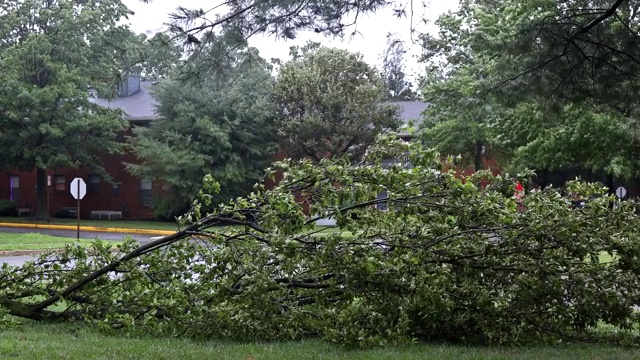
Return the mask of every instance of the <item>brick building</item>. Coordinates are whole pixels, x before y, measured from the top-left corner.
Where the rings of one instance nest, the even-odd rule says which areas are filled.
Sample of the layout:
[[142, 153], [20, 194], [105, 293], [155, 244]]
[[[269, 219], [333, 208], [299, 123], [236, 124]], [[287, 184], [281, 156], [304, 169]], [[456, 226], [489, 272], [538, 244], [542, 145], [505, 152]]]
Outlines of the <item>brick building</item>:
[[[103, 166], [113, 179], [113, 184], [105, 181], [102, 177], [86, 169], [63, 168], [56, 171], [47, 171], [47, 175], [51, 182], [47, 189], [49, 197], [48, 214], [54, 217], [62, 208], [75, 208], [76, 203], [69, 191], [69, 184], [76, 177], [82, 177], [87, 185], [87, 194], [81, 202], [80, 217], [88, 218], [101, 212], [113, 212], [125, 219], [153, 219], [152, 203], [153, 185], [150, 179], [134, 177], [127, 172], [123, 164], [135, 162], [136, 158], [132, 154], [114, 155], [102, 155]], [[155, 110], [157, 105], [151, 94], [155, 82], [141, 81], [139, 77], [129, 77], [118, 89], [118, 96], [112, 100], [93, 98], [94, 102], [102, 106], [124, 110], [125, 118], [129, 123], [129, 128], [118, 137], [122, 140], [132, 134], [131, 129], [136, 126], [146, 126], [158, 117]], [[0, 199], [14, 199], [22, 209], [30, 209], [33, 214], [37, 203], [36, 194], [36, 169], [27, 172], [13, 171], [0, 172]], [[418, 101], [394, 102], [401, 110], [401, 117], [405, 123], [418, 119], [427, 104]], [[400, 132], [400, 136], [406, 138], [411, 136], [407, 133]], [[281, 153], [274, 157], [282, 157]]]
[[[64, 208], [76, 208], [76, 201], [69, 192], [69, 184], [76, 177], [81, 177], [87, 185], [87, 193], [80, 204], [80, 216], [87, 219], [97, 212], [120, 212], [122, 219], [151, 219], [154, 215], [151, 207], [152, 195], [152, 183], [150, 179], [136, 178], [127, 172], [123, 163], [137, 161], [133, 155], [127, 153], [120, 155], [106, 154], [102, 156], [103, 166], [113, 179], [113, 184], [107, 182], [100, 176], [86, 169], [65, 168], [47, 171], [49, 185], [47, 189], [49, 199], [48, 212], [50, 216], [55, 216], [57, 212]], [[131, 134], [132, 126], [146, 126], [157, 117], [155, 110], [156, 104], [150, 93], [154, 83], [147, 81], [141, 81], [139, 77], [131, 77], [118, 88], [118, 97], [108, 100], [94, 97], [93, 102], [106, 107], [122, 109], [125, 113], [125, 118], [129, 123], [129, 128], [118, 136], [122, 141]], [[19, 208], [31, 210], [32, 214], [36, 209], [36, 169], [32, 171], [5, 171], [0, 174], [0, 199], [11, 199], [18, 203]]]

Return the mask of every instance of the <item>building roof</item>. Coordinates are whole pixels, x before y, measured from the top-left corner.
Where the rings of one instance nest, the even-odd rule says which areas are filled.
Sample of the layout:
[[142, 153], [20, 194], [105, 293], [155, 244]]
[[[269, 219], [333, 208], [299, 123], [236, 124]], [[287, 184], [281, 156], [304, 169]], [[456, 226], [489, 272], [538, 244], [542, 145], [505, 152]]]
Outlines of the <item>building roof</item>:
[[422, 118], [422, 113], [428, 105], [427, 103], [420, 101], [398, 101], [396, 102], [391, 102], [392, 105], [397, 105], [400, 109], [400, 117], [403, 122], [403, 124], [397, 133], [398, 137], [407, 139], [408, 138], [412, 138], [413, 134], [407, 129], [412, 121], [414, 126], [420, 125]]
[[105, 107], [115, 109], [119, 109], [125, 112], [125, 119], [131, 121], [145, 121], [157, 119], [159, 116], [156, 112], [157, 103], [151, 94], [151, 90], [154, 84], [152, 81], [140, 81], [140, 90], [129, 96], [121, 97], [116, 97], [112, 99], [92, 98], [92, 102]]
[[[125, 119], [131, 121], [145, 121], [154, 120], [160, 117], [155, 110], [158, 104], [151, 94], [152, 88], [156, 82], [148, 81], [140, 81], [140, 90], [129, 96], [121, 97], [117, 97], [112, 99], [92, 98], [93, 102], [104, 107], [123, 110], [125, 113]], [[390, 104], [400, 107], [400, 116], [406, 127], [410, 121], [420, 122], [422, 113], [425, 109], [427, 104], [421, 101], [397, 101]]]
[[397, 105], [400, 109], [400, 116], [405, 125], [408, 125], [410, 121], [414, 121], [417, 123], [419, 123], [422, 117], [422, 113], [426, 108], [428, 104], [424, 102], [420, 101], [398, 101], [390, 103], [393, 105]]

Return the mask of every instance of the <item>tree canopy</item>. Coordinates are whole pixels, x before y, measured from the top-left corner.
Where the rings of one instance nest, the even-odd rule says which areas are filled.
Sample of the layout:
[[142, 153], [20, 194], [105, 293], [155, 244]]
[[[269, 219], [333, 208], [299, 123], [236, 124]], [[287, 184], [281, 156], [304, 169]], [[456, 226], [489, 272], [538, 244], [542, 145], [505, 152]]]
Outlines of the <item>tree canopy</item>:
[[[637, 27], [637, 2], [607, 2], [547, 1], [527, 2], [514, 0], [501, 2], [462, 0], [459, 10], [445, 14], [438, 19], [439, 33], [423, 37], [424, 59], [429, 65], [424, 97], [433, 105], [429, 108], [432, 118], [426, 137], [445, 149], [453, 137], [451, 129], [466, 129], [459, 133], [463, 143], [483, 142], [502, 155], [506, 165], [515, 168], [532, 167], [543, 170], [572, 167], [590, 170], [603, 170], [623, 178], [637, 178], [639, 167], [635, 155], [637, 147], [637, 122], [634, 115], [637, 105], [631, 94], [636, 92], [634, 52], [640, 42], [633, 29]], [[457, 100], [452, 100], [451, 92], [458, 92]]]
[[385, 103], [384, 84], [377, 71], [363, 60], [361, 55], [338, 49], [309, 44], [301, 49], [293, 48], [292, 59], [280, 67], [273, 97], [279, 114], [278, 129], [284, 148], [291, 157], [308, 157], [317, 162], [324, 157], [341, 156], [360, 153], [382, 132], [397, 129], [401, 123], [396, 107]]
[[[180, 36], [188, 43], [195, 43], [206, 42], [210, 35], [223, 33], [230, 39], [244, 42], [252, 35], [262, 33], [273, 35], [280, 38], [291, 39], [295, 37], [299, 31], [311, 31], [336, 36], [344, 36], [347, 31], [355, 25], [359, 17], [382, 9], [391, 3], [384, 0], [371, 0], [364, 2], [335, 1], [335, 0], [292, 1], [270, 0], [259, 3], [246, 0], [225, 3], [228, 10], [220, 14], [215, 13], [220, 10], [218, 4], [212, 4], [208, 8], [192, 9], [180, 6], [171, 15], [172, 21], [170, 30]], [[406, 3], [403, 7], [399, 2], [391, 9], [399, 16], [403, 14]], [[143, 0], [144, 2], [153, 4], [153, 0]]]
[[404, 44], [397, 36], [390, 34], [387, 37], [387, 47], [381, 55], [382, 63], [381, 75], [386, 87], [386, 96], [389, 101], [403, 101], [416, 100], [418, 97], [413, 88], [413, 84], [409, 81], [405, 72], [405, 61], [404, 57], [406, 52]]
[[[276, 147], [275, 106], [270, 102], [273, 86], [269, 63], [259, 57], [255, 49], [244, 48], [230, 51], [224, 72], [215, 72], [201, 76], [200, 81], [187, 83], [170, 79], [159, 83], [152, 92], [159, 104], [157, 111], [161, 118], [153, 121], [149, 127], [136, 127], [130, 140], [131, 149], [141, 162], [137, 164], [127, 164], [127, 168], [137, 176], [147, 176], [160, 181], [165, 190], [156, 201], [155, 208], [156, 216], [169, 217], [185, 212], [201, 186], [204, 175], [211, 174], [220, 183], [222, 191], [216, 198], [216, 202], [226, 201], [234, 197], [247, 194], [254, 183], [264, 175], [264, 171], [273, 159]], [[212, 45], [209, 51], [216, 52], [220, 50]]]
[[184, 65], [184, 61], [181, 58], [183, 54], [182, 49], [167, 33], [159, 32], [150, 37], [144, 34], [136, 34], [128, 28], [115, 29], [119, 34], [120, 38], [112, 37], [106, 39], [114, 50], [114, 56], [116, 56], [121, 64], [122, 75], [134, 74], [140, 76], [142, 80], [158, 80], [170, 77]]
[[[118, 151], [119, 147], [115, 140], [117, 133], [126, 127], [120, 113], [97, 106], [90, 101], [89, 87], [98, 87], [112, 81], [117, 59], [111, 56], [113, 50], [105, 46], [105, 37], [119, 27], [118, 21], [129, 14], [128, 10], [119, 0], [80, 3], [76, 1], [62, 0], [45, 2], [29, 0], [4, 1], [0, 13], [0, 147], [3, 153], [3, 166], [26, 170], [37, 169], [38, 201], [42, 205], [45, 199], [45, 170], [50, 169], [85, 166], [105, 175], [97, 156], [104, 153]], [[44, 215], [45, 207], [39, 206], [39, 214]]]

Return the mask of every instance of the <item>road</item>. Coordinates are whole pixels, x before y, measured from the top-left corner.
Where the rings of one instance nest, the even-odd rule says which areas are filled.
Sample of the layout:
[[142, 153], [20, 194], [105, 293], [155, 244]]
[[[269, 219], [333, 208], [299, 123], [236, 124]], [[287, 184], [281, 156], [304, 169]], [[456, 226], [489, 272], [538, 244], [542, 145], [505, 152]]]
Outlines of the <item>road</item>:
[[8, 256], [0, 257], [0, 264], [6, 263], [11, 266], [19, 266], [26, 262], [26, 261], [31, 260], [35, 257], [31, 255], [25, 255], [23, 256]]
[[[154, 237], [158, 235], [130, 234], [115, 233], [80, 231], [80, 238], [87, 239], [93, 239], [98, 238], [105, 240], [117, 241], [128, 235], [129, 235], [143, 243], [149, 242]], [[23, 228], [0, 227], [0, 232], [9, 233], [37, 233], [61, 237], [76, 238], [76, 231], [66, 230], [35, 229]], [[24, 256], [0, 256], [0, 264], [5, 263], [12, 265], [20, 265], [26, 261], [34, 257], [30, 255]]]

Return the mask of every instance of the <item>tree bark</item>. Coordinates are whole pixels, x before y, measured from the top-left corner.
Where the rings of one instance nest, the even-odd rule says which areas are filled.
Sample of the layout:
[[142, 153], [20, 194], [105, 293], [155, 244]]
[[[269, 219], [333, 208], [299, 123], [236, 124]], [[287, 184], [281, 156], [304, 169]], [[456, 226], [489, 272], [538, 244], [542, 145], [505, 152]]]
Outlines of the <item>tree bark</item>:
[[540, 172], [542, 172], [542, 176], [540, 180], [540, 188], [541, 190], [546, 188], [548, 185], [548, 170], [544, 169]]
[[481, 170], [484, 168], [483, 163], [483, 150], [483, 145], [481, 141], [477, 141], [475, 145], [474, 167], [474, 170], [477, 171]]
[[46, 169], [37, 168], [37, 172], [36, 176], [37, 180], [36, 191], [37, 202], [36, 206], [37, 210], [34, 216], [35, 219], [46, 219], [48, 215], [46, 203], [47, 199], [47, 194], [46, 173]]
[[[640, 196], [640, 177], [636, 176], [633, 176], [629, 181], [627, 188], [627, 197], [630, 198], [635, 198]], [[612, 190], [615, 191], [615, 189]]]

